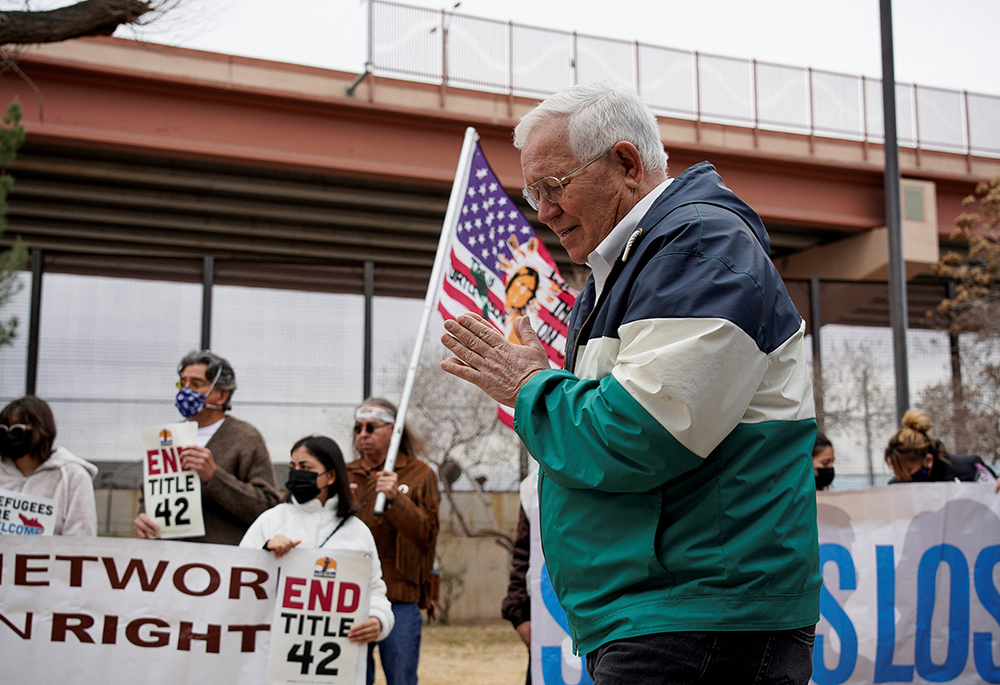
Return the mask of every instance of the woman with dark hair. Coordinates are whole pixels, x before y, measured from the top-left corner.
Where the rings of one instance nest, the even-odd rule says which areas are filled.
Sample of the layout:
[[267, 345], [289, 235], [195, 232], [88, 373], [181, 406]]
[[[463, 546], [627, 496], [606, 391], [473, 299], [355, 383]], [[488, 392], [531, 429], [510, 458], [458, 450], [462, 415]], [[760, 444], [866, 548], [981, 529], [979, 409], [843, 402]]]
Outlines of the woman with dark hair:
[[250, 527], [240, 543], [240, 547], [272, 550], [278, 558], [300, 544], [305, 548], [325, 548], [344, 551], [359, 551], [371, 553], [372, 558], [369, 618], [351, 628], [347, 636], [352, 642], [363, 644], [382, 639], [389, 635], [395, 621], [386, 594], [386, 585], [382, 578], [381, 564], [372, 534], [365, 524], [356, 517], [346, 466], [340, 448], [331, 438], [324, 436], [310, 436], [297, 441], [291, 451], [287, 485], [288, 495], [285, 502], [262, 513]]
[[[416, 685], [422, 622], [421, 608], [433, 611], [435, 590], [433, 570], [436, 540], [439, 526], [439, 493], [436, 474], [421, 458], [423, 445], [404, 425], [393, 471], [384, 468], [397, 416], [396, 406], [383, 398], [369, 398], [355, 411], [354, 450], [359, 458], [347, 466], [359, 508], [358, 516], [372, 529], [382, 564], [389, 598], [395, 618], [395, 629], [388, 639], [377, 644], [387, 685]], [[374, 517], [374, 506], [378, 492], [386, 495], [386, 507], [381, 517]], [[374, 645], [369, 645], [367, 683], [374, 683]]]
[[93, 480], [98, 470], [96, 466], [75, 456], [63, 447], [53, 449], [56, 433], [54, 417], [48, 403], [35, 396], [29, 395], [10, 402], [0, 413], [0, 488], [53, 499], [57, 502], [54, 535], [93, 536], [97, 535], [97, 519]]
[[818, 432], [812, 452], [816, 490], [821, 491], [830, 488], [835, 476], [834, 464], [835, 458], [834, 450], [831, 442], [822, 432]]
[[949, 454], [941, 441], [930, 435], [932, 423], [929, 417], [922, 411], [911, 409], [905, 412], [900, 427], [890, 439], [885, 451], [885, 460], [895, 474], [889, 483], [995, 480], [997, 475], [977, 455]]

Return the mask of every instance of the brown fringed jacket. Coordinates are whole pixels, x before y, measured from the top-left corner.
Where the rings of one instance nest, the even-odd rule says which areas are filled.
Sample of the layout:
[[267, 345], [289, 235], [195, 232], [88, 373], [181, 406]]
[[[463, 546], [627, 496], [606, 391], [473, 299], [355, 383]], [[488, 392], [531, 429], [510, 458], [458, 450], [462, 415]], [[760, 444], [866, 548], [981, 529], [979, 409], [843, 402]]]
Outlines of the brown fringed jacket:
[[358, 486], [354, 494], [359, 507], [357, 515], [370, 529], [374, 537], [381, 561], [383, 577], [387, 586], [387, 596], [392, 603], [418, 603], [422, 609], [433, 609], [434, 593], [432, 578], [436, 542], [439, 526], [439, 510], [440, 496], [435, 472], [421, 460], [399, 453], [395, 465], [400, 493], [380, 518], [375, 518], [373, 511], [376, 497], [374, 472], [365, 468], [360, 459], [347, 465], [351, 482]]

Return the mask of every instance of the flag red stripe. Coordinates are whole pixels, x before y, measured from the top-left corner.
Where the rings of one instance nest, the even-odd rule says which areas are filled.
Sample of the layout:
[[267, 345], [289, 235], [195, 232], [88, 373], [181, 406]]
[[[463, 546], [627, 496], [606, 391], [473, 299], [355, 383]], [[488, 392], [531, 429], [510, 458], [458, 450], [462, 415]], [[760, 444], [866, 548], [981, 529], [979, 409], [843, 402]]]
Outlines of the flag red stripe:
[[538, 313], [540, 319], [549, 325], [561, 335], [564, 337], [568, 331], [568, 323], [563, 322], [550, 311], [540, 306]]
[[[451, 255], [452, 266], [461, 273], [473, 283], [476, 282], [468, 265], [461, 261], [452, 248]], [[500, 312], [504, 312], [506, 308], [505, 303], [498, 298], [491, 290], [487, 290], [487, 296], [490, 301]], [[473, 308], [478, 311], [481, 311], [481, 307], [477, 306]]]
[[468, 296], [462, 291], [457, 288], [449, 281], [445, 280], [443, 284], [443, 293], [451, 300], [467, 311], [474, 311], [481, 314], [481, 309], [478, 303]]
[[514, 430], [514, 416], [511, 410], [502, 405], [498, 405], [498, 417], [505, 425]]

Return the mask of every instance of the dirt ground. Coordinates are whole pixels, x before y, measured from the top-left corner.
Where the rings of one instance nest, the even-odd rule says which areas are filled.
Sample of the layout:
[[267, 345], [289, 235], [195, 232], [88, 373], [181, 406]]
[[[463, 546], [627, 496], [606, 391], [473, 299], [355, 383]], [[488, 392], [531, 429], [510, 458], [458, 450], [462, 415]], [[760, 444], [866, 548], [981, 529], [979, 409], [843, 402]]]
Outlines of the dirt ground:
[[[509, 623], [500, 621], [493, 623], [461, 626], [432, 624], [424, 626], [418, 674], [420, 685], [524, 685], [527, 665], [527, 650]], [[376, 685], [386, 685], [376, 655]]]

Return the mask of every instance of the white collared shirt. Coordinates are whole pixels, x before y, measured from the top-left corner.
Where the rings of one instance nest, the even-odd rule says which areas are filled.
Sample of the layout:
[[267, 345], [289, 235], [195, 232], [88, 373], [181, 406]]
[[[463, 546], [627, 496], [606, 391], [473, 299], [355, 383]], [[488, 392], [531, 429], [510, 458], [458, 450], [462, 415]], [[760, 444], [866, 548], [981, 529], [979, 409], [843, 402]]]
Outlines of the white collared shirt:
[[661, 193], [669, 186], [674, 178], [668, 178], [640, 200], [612, 230], [589, 256], [587, 262], [592, 270], [595, 282], [596, 298], [600, 297], [604, 284], [612, 269], [614, 262], [637, 227], [638, 223]]

